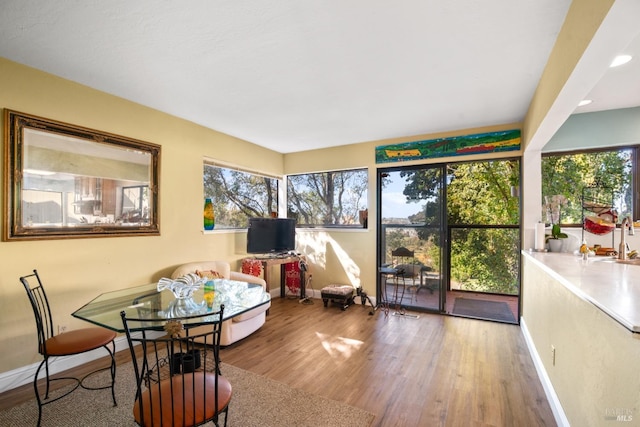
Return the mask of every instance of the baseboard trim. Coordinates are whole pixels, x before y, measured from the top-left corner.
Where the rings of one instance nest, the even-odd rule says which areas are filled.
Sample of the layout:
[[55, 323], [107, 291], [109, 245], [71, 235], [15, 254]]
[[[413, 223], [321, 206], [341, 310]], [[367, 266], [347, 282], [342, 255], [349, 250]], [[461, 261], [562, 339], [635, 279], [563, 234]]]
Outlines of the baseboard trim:
[[519, 323], [530, 354], [546, 395], [549, 402], [557, 424], [561, 427], [570, 427], [570, 424], [568, 420], [557, 395], [536, 348], [532, 338], [527, 328], [526, 323], [522, 316]]
[[[321, 291], [313, 289], [306, 289], [305, 294], [307, 298], [314, 299], [321, 299]], [[270, 291], [271, 299], [280, 298], [280, 288], [276, 289], [271, 289]], [[361, 297], [356, 295], [354, 297], [354, 304], [362, 304]], [[374, 308], [376, 305], [376, 297], [369, 296], [370, 301]], [[369, 305], [369, 301], [365, 301], [365, 305]], [[289, 295], [285, 297], [286, 299]]]
[[[24, 366], [14, 370], [5, 372], [0, 374], [0, 393], [5, 392], [23, 385], [32, 383], [36, 371], [41, 361], [38, 362], [30, 365]], [[76, 355], [59, 358], [51, 358], [49, 365], [50, 374], [53, 375], [98, 359], [107, 355], [106, 351], [103, 348], [93, 351]], [[115, 338], [116, 352], [129, 348], [125, 335], [123, 335]], [[44, 367], [40, 374], [40, 378], [43, 378]]]
[[[33, 378], [40, 362], [32, 364], [24, 366], [7, 372], [0, 373], [0, 393], [2, 393], [33, 382]], [[50, 374], [53, 375], [84, 364], [105, 356], [106, 352], [102, 349], [98, 349], [91, 352], [60, 358], [52, 358], [49, 364]], [[116, 348], [116, 352], [127, 349], [128, 351], [128, 345], [125, 335], [120, 335], [115, 340]], [[313, 289], [308, 289], [306, 295], [308, 298], [319, 299], [321, 298], [320, 292]], [[279, 289], [271, 289], [270, 295], [274, 298], [280, 298]], [[353, 300], [357, 304], [361, 304], [361, 299], [357, 297]], [[375, 298], [371, 298], [375, 308]], [[44, 375], [41, 373], [40, 378]]]

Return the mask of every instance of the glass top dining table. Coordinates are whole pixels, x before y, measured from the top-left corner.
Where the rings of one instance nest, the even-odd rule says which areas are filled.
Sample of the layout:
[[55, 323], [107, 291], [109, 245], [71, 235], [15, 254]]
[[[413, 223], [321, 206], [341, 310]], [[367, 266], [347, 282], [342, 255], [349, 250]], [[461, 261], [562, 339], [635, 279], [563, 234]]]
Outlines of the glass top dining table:
[[[217, 312], [224, 303], [223, 320], [227, 320], [270, 302], [270, 296], [261, 285], [224, 279], [214, 279], [215, 290], [211, 301], [209, 290], [206, 297], [203, 288], [196, 290], [190, 298], [176, 298], [168, 288], [159, 292], [155, 283], [103, 293], [73, 313], [73, 317], [119, 332], [125, 332], [120, 313], [125, 310], [127, 318], [144, 319], [144, 329], [161, 329], [167, 321], [179, 317], [183, 324], [204, 324], [220, 321]], [[130, 330], [142, 329], [142, 323], [128, 320]]]

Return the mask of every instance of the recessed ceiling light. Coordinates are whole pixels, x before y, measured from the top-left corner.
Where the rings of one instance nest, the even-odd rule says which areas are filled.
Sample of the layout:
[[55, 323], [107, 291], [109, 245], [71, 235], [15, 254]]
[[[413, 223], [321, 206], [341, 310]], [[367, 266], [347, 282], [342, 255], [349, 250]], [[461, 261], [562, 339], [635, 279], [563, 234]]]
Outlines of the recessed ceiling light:
[[611, 67], [616, 67], [625, 64], [631, 60], [633, 56], [629, 55], [620, 55], [615, 58], [614, 59], [610, 66]]
[[581, 101], [580, 101], [578, 105], [579, 107], [587, 105], [593, 102], [591, 101], [593, 100], [586, 99]]

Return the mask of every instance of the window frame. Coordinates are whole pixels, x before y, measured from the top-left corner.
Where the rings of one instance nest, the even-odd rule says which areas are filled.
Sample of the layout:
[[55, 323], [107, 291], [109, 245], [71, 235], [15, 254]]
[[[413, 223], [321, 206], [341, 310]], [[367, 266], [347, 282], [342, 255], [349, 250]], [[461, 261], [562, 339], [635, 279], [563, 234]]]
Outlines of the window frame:
[[[627, 150], [631, 150], [630, 158], [632, 163], [631, 166], [631, 177], [630, 181], [631, 189], [631, 214], [634, 219], [640, 218], [640, 176], [639, 172], [640, 152], [640, 144], [636, 145], [621, 145], [610, 147], [598, 147], [585, 149], [563, 150], [544, 152], [541, 153], [541, 160], [546, 157], [563, 156], [610, 152], [618, 152]], [[582, 228], [584, 224], [580, 223], [561, 223], [561, 227], [576, 228]], [[542, 174], [542, 163], [541, 166], [541, 181], [545, 178]]]
[[[280, 213], [280, 206], [282, 206], [282, 189], [284, 186], [284, 177], [277, 175], [240, 166], [233, 164], [209, 158], [203, 158], [203, 198], [211, 197], [206, 191], [204, 179], [204, 168], [211, 167], [233, 171], [242, 173], [257, 177], [272, 179], [276, 181], [275, 202], [275, 212]], [[225, 225], [219, 228], [217, 220], [218, 213], [216, 210], [216, 227], [210, 232], [230, 231], [228, 232], [239, 231], [246, 231], [248, 228], [248, 224], [245, 226], [237, 226]], [[218, 208], [214, 199], [214, 211]], [[247, 222], [249, 217], [251, 216], [247, 216]]]
[[[360, 167], [337, 169], [331, 169], [311, 172], [287, 174], [284, 178], [284, 204], [287, 215], [285, 216], [289, 217], [289, 181], [290, 177], [308, 175], [312, 175], [333, 173], [362, 171], [366, 177], [366, 189], [363, 193], [364, 209], [359, 209], [359, 211], [366, 210], [368, 214], [369, 203], [368, 199], [370, 190], [369, 167], [363, 166], [365, 167]], [[368, 216], [364, 223], [355, 222], [352, 224], [302, 224], [296, 221], [296, 227], [303, 229], [312, 229], [316, 230], [321, 229], [342, 230], [363, 229], [368, 229]]]

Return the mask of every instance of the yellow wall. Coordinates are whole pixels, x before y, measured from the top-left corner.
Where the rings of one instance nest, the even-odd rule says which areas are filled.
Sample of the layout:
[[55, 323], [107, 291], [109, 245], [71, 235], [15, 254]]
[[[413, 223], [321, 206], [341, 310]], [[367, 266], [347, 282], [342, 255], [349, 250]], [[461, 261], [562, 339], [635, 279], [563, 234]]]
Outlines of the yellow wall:
[[168, 275], [177, 264], [203, 259], [220, 259], [235, 260], [245, 255], [245, 239], [242, 233], [202, 234], [203, 189], [202, 184], [203, 160], [205, 156], [232, 163], [242, 160], [242, 166], [275, 174], [283, 174], [283, 155], [159, 112], [17, 64], [0, 58], [0, 107], [40, 116], [154, 143], [162, 146], [160, 189], [160, 236], [76, 239], [22, 242], [0, 242], [0, 329], [4, 331], [0, 338], [0, 371], [6, 372], [41, 360], [36, 353], [35, 326], [25, 292], [18, 278], [37, 268], [47, 288], [53, 307], [54, 321], [75, 328], [88, 325], [71, 317], [72, 312], [102, 292], [151, 282]]
[[[5, 60], [0, 59], [0, 107], [23, 112], [159, 144], [162, 148], [160, 188], [160, 237], [125, 237], [16, 242], [0, 242], [0, 255], [3, 267], [0, 271], [0, 326], [5, 332], [0, 339], [2, 373], [37, 362], [33, 317], [18, 278], [37, 268], [46, 284], [54, 311], [55, 322], [73, 328], [87, 326], [82, 322], [69, 314], [102, 292], [151, 282], [168, 275], [181, 263], [204, 259], [227, 259], [237, 269], [236, 261], [246, 255], [244, 232], [202, 234], [202, 160], [206, 157], [277, 175], [303, 172], [362, 167], [369, 168], [369, 201], [370, 217], [375, 219], [375, 145], [517, 128], [518, 124], [511, 124], [351, 145], [307, 152], [283, 155], [159, 112]], [[329, 283], [349, 283], [363, 286], [371, 296], [375, 296], [376, 268], [375, 244], [376, 240], [375, 220], [371, 219], [368, 230], [298, 232], [299, 250], [307, 256], [313, 278], [310, 286], [317, 291]], [[513, 157], [517, 152], [504, 154]], [[479, 158], [470, 156], [464, 160]]]
[[[369, 230], [299, 233], [300, 248], [311, 261], [312, 285], [316, 290], [329, 283], [360, 283], [373, 297], [376, 279], [375, 234], [375, 172], [374, 149], [377, 145], [515, 128], [513, 124], [349, 145], [321, 150], [283, 155], [159, 112], [17, 64], [0, 58], [0, 107], [155, 143], [162, 146], [160, 214], [161, 235], [157, 237], [129, 237], [18, 242], [0, 242], [0, 326], [4, 332], [0, 338], [0, 374], [38, 362], [32, 315], [18, 277], [37, 267], [46, 283], [57, 323], [73, 328], [85, 326], [84, 322], [71, 318], [70, 313], [92, 298], [105, 291], [151, 282], [169, 274], [175, 266], [184, 262], [203, 259], [225, 259], [233, 262], [245, 256], [245, 233], [202, 233], [202, 159], [206, 157], [276, 175], [359, 167], [369, 167]], [[552, 66], [547, 68], [523, 127], [523, 145], [531, 137], [542, 121], [576, 60], [577, 53], [563, 60], [564, 49], [576, 52], [572, 46], [570, 32], [569, 37], [554, 49]], [[589, 18], [588, 34], [592, 34], [598, 18], [611, 5], [611, 0], [598, 7], [599, 0], [586, 0], [572, 4], [570, 15]], [[583, 49], [584, 42], [580, 41], [575, 49]], [[468, 156], [463, 160], [472, 160], [479, 156]], [[447, 161], [443, 157], [432, 162]], [[518, 155], [514, 151], [504, 156]]]
[[[285, 174], [292, 174], [341, 169], [369, 168], [369, 197], [368, 201], [369, 221], [368, 229], [352, 230], [324, 231], [317, 233], [298, 232], [298, 250], [305, 254], [311, 264], [312, 286], [316, 291], [329, 284], [349, 284], [363, 287], [371, 297], [375, 297], [375, 290], [377, 270], [376, 259], [376, 168], [383, 168], [421, 164], [430, 164], [448, 161], [474, 160], [490, 157], [486, 155], [478, 155], [459, 157], [449, 157], [392, 163], [375, 164], [375, 146], [424, 140], [512, 129], [520, 129], [520, 123], [509, 124], [469, 129], [368, 142], [310, 151], [286, 154], [284, 168]], [[492, 158], [520, 156], [519, 150], [491, 155]]]

